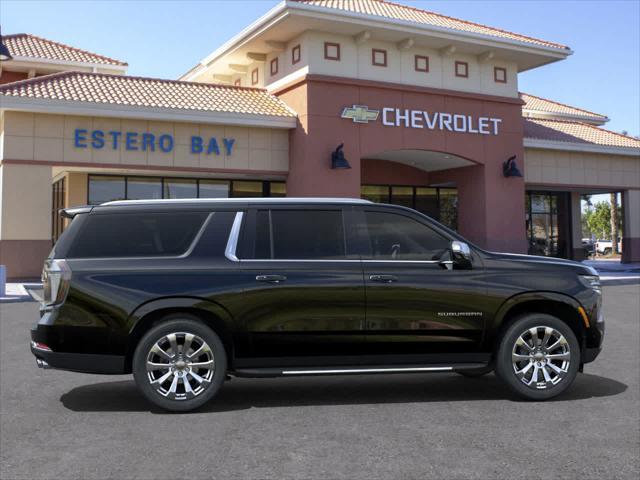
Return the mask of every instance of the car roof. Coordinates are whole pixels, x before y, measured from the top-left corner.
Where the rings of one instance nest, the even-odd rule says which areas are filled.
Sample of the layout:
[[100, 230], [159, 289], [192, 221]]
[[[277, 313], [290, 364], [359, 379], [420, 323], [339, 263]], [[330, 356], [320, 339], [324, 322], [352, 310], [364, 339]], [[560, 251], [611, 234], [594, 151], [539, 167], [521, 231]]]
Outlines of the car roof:
[[99, 206], [125, 206], [129, 205], [142, 206], [148, 205], [154, 206], [189, 204], [198, 205], [217, 205], [240, 204], [308, 204], [312, 205], [321, 204], [372, 204], [369, 200], [346, 198], [294, 197], [273, 198], [275, 197], [260, 198], [213, 198], [167, 199], [133, 200], [122, 200], [107, 202]]

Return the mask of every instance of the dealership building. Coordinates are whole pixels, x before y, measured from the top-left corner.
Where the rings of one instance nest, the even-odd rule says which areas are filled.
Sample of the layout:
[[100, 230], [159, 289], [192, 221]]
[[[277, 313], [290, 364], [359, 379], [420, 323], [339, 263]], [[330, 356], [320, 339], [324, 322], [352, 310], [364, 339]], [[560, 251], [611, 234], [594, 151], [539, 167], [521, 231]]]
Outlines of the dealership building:
[[604, 129], [607, 116], [518, 91], [518, 73], [564, 60], [574, 52], [564, 45], [380, 0], [285, 0], [198, 63], [178, 80], [127, 76], [127, 63], [29, 34], [4, 35], [3, 42], [13, 58], [0, 64], [0, 264], [6, 265], [9, 278], [38, 277], [44, 259], [66, 224], [57, 211], [62, 208], [119, 199], [292, 196], [364, 198], [409, 206], [434, 217], [486, 249], [582, 259], [580, 195], [620, 191], [624, 216], [623, 261], [640, 261], [640, 140]]

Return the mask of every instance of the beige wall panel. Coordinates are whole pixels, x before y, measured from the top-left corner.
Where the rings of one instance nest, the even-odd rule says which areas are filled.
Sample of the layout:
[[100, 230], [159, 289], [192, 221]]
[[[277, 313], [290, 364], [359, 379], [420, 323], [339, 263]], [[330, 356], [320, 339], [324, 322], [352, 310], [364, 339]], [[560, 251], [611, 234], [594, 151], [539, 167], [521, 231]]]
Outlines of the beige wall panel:
[[34, 141], [33, 137], [17, 136], [4, 134], [3, 151], [3, 159], [20, 160], [34, 160]]
[[280, 171], [289, 171], [289, 155], [288, 151], [284, 150], [272, 150], [271, 166], [273, 170]]
[[75, 139], [75, 129], [84, 129], [88, 131], [92, 130], [93, 126], [93, 121], [92, 117], [74, 116], [64, 116], [64, 139]]
[[92, 149], [88, 148], [76, 148], [74, 145], [74, 140], [66, 138], [63, 141], [63, 147], [64, 161], [67, 162], [88, 163], [91, 162], [92, 156]]
[[66, 207], [78, 206], [85, 205], [88, 200], [87, 196], [88, 184], [88, 176], [86, 173], [78, 172], [69, 172], [66, 176]]
[[[358, 75], [361, 79], [399, 83], [402, 81], [401, 68], [401, 54], [394, 44], [390, 43], [375, 41], [369, 41], [365, 43], [357, 46], [357, 55]], [[387, 54], [386, 57], [387, 63], [386, 67], [373, 65], [372, 58], [372, 49], [386, 50]]]
[[249, 148], [249, 129], [244, 127], [227, 126], [225, 129], [225, 138], [234, 138], [235, 140], [234, 150], [237, 148]]
[[[401, 56], [401, 82], [409, 84], [435, 88], [443, 88], [442, 67], [442, 58], [436, 50], [413, 48], [415, 49], [403, 50], [399, 53]], [[415, 71], [415, 55], [428, 57], [429, 72]]]
[[632, 238], [640, 238], [640, 190], [629, 190], [623, 197], [624, 204], [625, 224], [625, 230], [626, 228], [625, 236]]
[[275, 150], [284, 150], [288, 151], [289, 147], [289, 132], [286, 130], [273, 130], [271, 135], [272, 147]]
[[26, 136], [33, 136], [34, 132], [35, 118], [35, 114], [24, 112], [5, 112], [4, 123], [4, 131], [5, 135]]
[[249, 149], [249, 168], [252, 170], [267, 170], [271, 169], [271, 150], [267, 149]]
[[231, 156], [225, 157], [225, 168], [230, 169], [249, 169], [249, 148], [234, 148], [233, 154]]
[[110, 142], [105, 144], [105, 146], [101, 149], [91, 149], [91, 163], [117, 164], [121, 163], [121, 148], [115, 149], [112, 148], [112, 144]]
[[174, 144], [174, 167], [198, 167], [200, 162], [200, 155], [191, 153], [191, 149], [190, 145], [182, 144]]
[[61, 136], [57, 138], [35, 137], [34, 142], [34, 158], [37, 160], [44, 160], [54, 162], [59, 162], [64, 161], [64, 142]]
[[2, 196], [0, 200], [0, 207], [3, 211], [0, 240], [46, 240], [51, 238], [51, 184], [52, 176], [51, 167], [28, 165], [5, 164], [0, 167], [2, 170]]
[[582, 186], [623, 187], [640, 188], [640, 157], [612, 155], [584, 152], [571, 152], [536, 149], [525, 149], [525, 181], [532, 183], [540, 182], [552, 184]]
[[[203, 154], [199, 155], [199, 162], [198, 166], [201, 168], [225, 168], [227, 158], [224, 154], [224, 148], [221, 148], [221, 152], [220, 155], [213, 154], [209, 155]], [[235, 154], [235, 149], [231, 157], [229, 157], [229, 161], [233, 161], [233, 158]]]
[[257, 148], [262, 149], [271, 149], [271, 131], [267, 129], [255, 128], [250, 128], [249, 131], [249, 149], [255, 149]]
[[199, 125], [199, 134], [203, 139], [205, 143], [209, 141], [209, 139], [213, 137], [217, 138], [219, 143], [222, 141], [222, 138], [225, 138], [225, 127], [217, 125]]
[[64, 134], [64, 116], [60, 115], [35, 114], [35, 118], [34, 135], [37, 137], [58, 138], [62, 138]]
[[176, 123], [174, 126], [174, 140], [175, 144], [180, 145], [191, 145], [191, 137], [200, 135], [199, 128], [199, 124], [185, 123]]

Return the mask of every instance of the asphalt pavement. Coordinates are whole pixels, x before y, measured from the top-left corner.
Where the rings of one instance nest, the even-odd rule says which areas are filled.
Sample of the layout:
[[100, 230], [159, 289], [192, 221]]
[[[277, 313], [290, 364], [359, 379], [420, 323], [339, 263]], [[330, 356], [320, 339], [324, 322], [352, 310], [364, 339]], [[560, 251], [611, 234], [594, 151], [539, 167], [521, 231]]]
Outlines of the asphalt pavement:
[[493, 375], [471, 380], [451, 373], [266, 379], [232, 379], [206, 408], [192, 414], [168, 414], [150, 407], [136, 390], [131, 376], [99, 376], [38, 369], [28, 347], [30, 327], [38, 315], [36, 302], [0, 303], [0, 479], [198, 479], [202, 478], [243, 479], [397, 479], [406, 478], [463, 479], [522, 478], [637, 479], [640, 474], [640, 284], [605, 286], [606, 339], [604, 351], [560, 398], [545, 402], [524, 402], [513, 397]]

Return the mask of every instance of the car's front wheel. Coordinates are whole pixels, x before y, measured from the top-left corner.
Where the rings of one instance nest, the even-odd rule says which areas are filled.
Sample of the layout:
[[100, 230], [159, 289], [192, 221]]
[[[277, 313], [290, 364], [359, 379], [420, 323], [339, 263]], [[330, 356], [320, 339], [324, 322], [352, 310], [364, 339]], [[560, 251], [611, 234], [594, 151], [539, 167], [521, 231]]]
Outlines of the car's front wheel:
[[190, 411], [203, 405], [215, 395], [225, 379], [227, 363], [224, 345], [216, 333], [196, 319], [186, 315], [174, 315], [163, 320], [143, 336], [134, 353], [132, 369], [137, 386], [146, 398], [154, 404], [169, 411]]
[[544, 400], [557, 396], [568, 388], [576, 377], [580, 363], [580, 349], [578, 341], [572, 329], [564, 322], [554, 316], [536, 313], [520, 316], [503, 334], [496, 358], [496, 373], [514, 392], [527, 399], [534, 400]]

